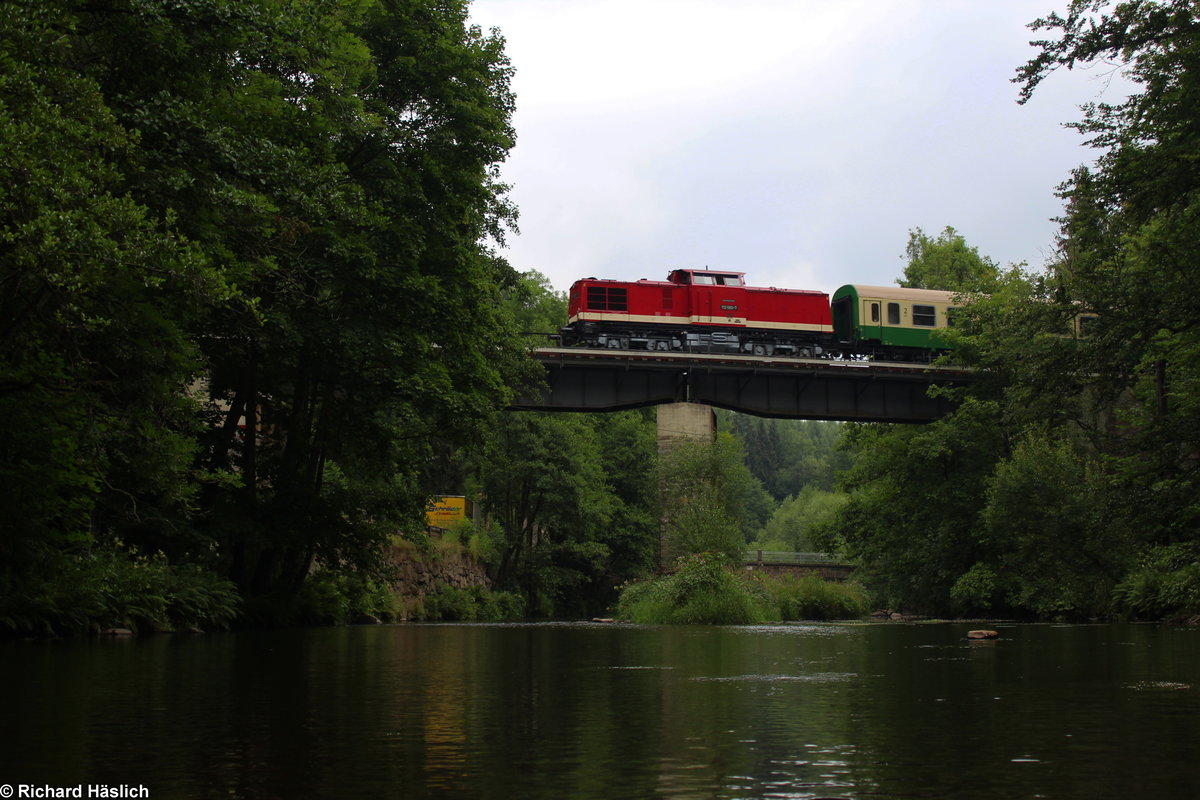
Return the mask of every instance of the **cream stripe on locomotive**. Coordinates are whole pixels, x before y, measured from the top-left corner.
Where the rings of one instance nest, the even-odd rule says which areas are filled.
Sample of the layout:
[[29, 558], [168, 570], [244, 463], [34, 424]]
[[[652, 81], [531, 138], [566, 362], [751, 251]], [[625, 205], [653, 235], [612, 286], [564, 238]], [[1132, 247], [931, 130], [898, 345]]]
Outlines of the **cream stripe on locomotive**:
[[758, 321], [748, 324], [746, 318], [702, 315], [691, 316], [642, 315], [585, 311], [569, 318], [568, 323], [572, 324], [578, 321], [597, 322], [615, 322], [649, 324], [672, 325], [708, 324], [731, 325], [761, 329], [790, 330], [830, 333], [833, 329], [831, 325], [824, 325], [808, 323], [772, 322]]

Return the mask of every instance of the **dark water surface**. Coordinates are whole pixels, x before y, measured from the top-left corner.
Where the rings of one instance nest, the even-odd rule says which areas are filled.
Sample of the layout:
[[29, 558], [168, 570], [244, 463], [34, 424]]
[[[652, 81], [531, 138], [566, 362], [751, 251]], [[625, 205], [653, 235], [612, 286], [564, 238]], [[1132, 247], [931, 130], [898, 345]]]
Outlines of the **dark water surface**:
[[1062, 625], [999, 626], [999, 642], [967, 642], [967, 624], [893, 624], [758, 627], [633, 627], [600, 624], [402, 625], [58, 642], [16, 642], [0, 645], [0, 684], [4, 691], [0, 784], [69, 787], [92, 784], [146, 786], [152, 798], [936, 798], [1200, 798], [1200, 629], [1158, 626]]

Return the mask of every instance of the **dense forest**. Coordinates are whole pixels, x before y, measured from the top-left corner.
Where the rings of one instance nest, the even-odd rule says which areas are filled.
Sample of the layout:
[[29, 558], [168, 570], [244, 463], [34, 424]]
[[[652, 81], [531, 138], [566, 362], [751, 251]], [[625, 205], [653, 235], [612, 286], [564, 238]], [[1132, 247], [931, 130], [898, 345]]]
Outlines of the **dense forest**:
[[176, 626], [277, 616], [317, 564], [371, 572], [388, 537], [416, 526], [425, 497], [423, 474], [442, 446], [475, 439], [528, 361], [498, 298], [518, 277], [493, 251], [514, 218], [496, 171], [512, 145], [510, 71], [500, 38], [466, 26], [466, 3], [419, 0], [348, 3], [332, 1], [52, 2], [0, 3], [0, 270], [3, 335], [0, 357], [0, 618], [10, 628], [77, 629], [129, 614]]
[[1194, 290], [1200, 187], [1200, 20], [1187, 0], [1078, 1], [1030, 26], [1046, 36], [1014, 79], [1023, 102], [1058, 68], [1115, 63], [1139, 90], [1126, 100], [1087, 105], [1074, 125], [1098, 154], [1061, 184], [1065, 206], [1054, 260], [1043, 268], [995, 264], [952, 229], [910, 232], [901, 284], [963, 292], [948, 358], [977, 370], [978, 381], [954, 392], [955, 413], [925, 427], [764, 420], [721, 412], [713, 447], [680, 447], [657, 459], [653, 410], [575, 416], [503, 411], [512, 388], [533, 377], [522, 331], [554, 330], [565, 318], [564, 299], [539, 274], [517, 270], [497, 254], [517, 218], [497, 171], [513, 144], [511, 72], [502, 37], [467, 25], [467, 0], [32, 2], [0, 1], [0, 630], [76, 633], [124, 623], [147, 629], [297, 622], [386, 609], [390, 551], [434, 552], [421, 512], [430, 495], [469, 494], [487, 509], [484, 518], [448, 535], [488, 569], [499, 614], [595, 615], [616, 603], [622, 585], [653, 574], [665, 554], [821, 549], [853, 559], [879, 605], [928, 614], [1172, 618], [1200, 614], [1200, 311]]

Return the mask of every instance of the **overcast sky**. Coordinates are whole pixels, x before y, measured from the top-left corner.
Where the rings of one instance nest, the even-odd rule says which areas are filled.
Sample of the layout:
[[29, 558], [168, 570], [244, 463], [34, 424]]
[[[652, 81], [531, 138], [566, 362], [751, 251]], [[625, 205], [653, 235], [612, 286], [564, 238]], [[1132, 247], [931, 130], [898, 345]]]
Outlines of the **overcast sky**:
[[1052, 10], [1065, 11], [1066, 0], [473, 0], [472, 23], [502, 31], [513, 66], [518, 142], [503, 170], [520, 214], [520, 236], [512, 236], [506, 253], [516, 270], [539, 270], [561, 291], [581, 277], [662, 279], [672, 267], [705, 267], [745, 271], [750, 284], [832, 291], [844, 283], [891, 284], [901, 273], [909, 228], [920, 227], [933, 236], [949, 224], [1001, 265], [1024, 261], [1037, 268], [1051, 258], [1060, 203], [1054, 191], [1074, 167], [1096, 157], [1064, 123], [1079, 119], [1078, 105], [1090, 101], [1120, 102], [1125, 96], [1109, 67], [1053, 75], [1026, 106], [1018, 106], [1014, 71], [1035, 53], [1026, 24]]

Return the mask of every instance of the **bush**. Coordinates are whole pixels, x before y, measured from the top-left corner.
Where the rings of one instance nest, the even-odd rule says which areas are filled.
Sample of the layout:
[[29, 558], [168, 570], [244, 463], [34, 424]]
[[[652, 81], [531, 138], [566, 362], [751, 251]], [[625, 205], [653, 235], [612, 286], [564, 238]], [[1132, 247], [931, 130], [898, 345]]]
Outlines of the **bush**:
[[309, 576], [294, 604], [297, 621], [306, 624], [345, 624], [370, 616], [376, 617], [383, 621], [394, 621], [400, 617], [400, 599], [385, 580], [353, 569], [323, 569]]
[[442, 586], [435, 592], [425, 595], [423, 606], [417, 613], [418, 620], [427, 621], [499, 621], [525, 618], [527, 611], [524, 599], [519, 594], [491, 590], [480, 586], [465, 588]]
[[226, 628], [240, 612], [241, 599], [234, 584], [197, 565], [171, 565], [161, 553], [148, 557], [116, 545], [59, 557], [33, 591], [9, 591], [0, 603], [0, 626], [19, 632], [63, 635], [96, 632], [117, 626], [144, 632], [167, 631], [191, 627]]
[[860, 584], [828, 582], [815, 575], [774, 577], [763, 574], [736, 571], [732, 562], [721, 554], [708, 553], [678, 558], [676, 573], [624, 586], [613, 615], [620, 620], [646, 624], [679, 624], [698, 623], [721, 624], [757, 624], [777, 620], [822, 620], [856, 618], [865, 615], [870, 607], [866, 590]]
[[456, 550], [452, 553], [466, 552], [475, 561], [490, 564], [497, 563], [500, 559], [501, 541], [504, 535], [495, 522], [491, 521], [477, 524], [468, 519], [454, 523], [442, 536], [443, 541], [461, 544], [461, 551]]
[[639, 623], [692, 624], [753, 624], [778, 619], [777, 611], [761, 585], [730, 569], [732, 561], [721, 554], [706, 553], [682, 557], [677, 560], [677, 572], [630, 585], [623, 590], [614, 613], [618, 619]]
[[1151, 619], [1166, 619], [1192, 616], [1200, 613], [1200, 548], [1192, 542], [1154, 548], [1143, 558], [1142, 563], [1116, 586], [1113, 593], [1113, 610], [1123, 615]]

